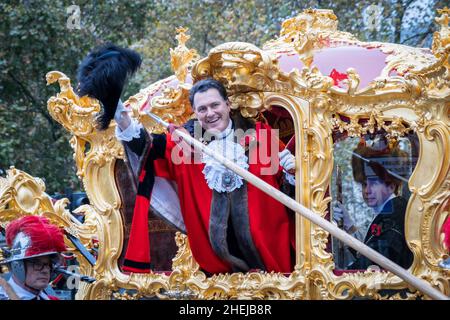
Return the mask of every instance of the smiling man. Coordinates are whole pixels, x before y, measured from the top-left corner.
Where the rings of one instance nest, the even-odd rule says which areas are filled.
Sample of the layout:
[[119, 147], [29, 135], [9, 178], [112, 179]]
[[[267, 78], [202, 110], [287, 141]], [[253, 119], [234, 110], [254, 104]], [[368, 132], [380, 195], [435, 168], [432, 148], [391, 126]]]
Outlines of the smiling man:
[[[116, 136], [124, 142], [126, 153], [137, 179], [138, 190], [128, 246], [124, 266], [125, 271], [150, 272], [150, 263], [147, 220], [149, 206], [179, 229], [187, 234], [193, 256], [203, 270], [209, 273], [244, 272], [255, 269], [279, 272], [289, 272], [293, 269], [294, 253], [294, 217], [289, 214], [284, 206], [244, 180], [209, 156], [201, 154], [199, 159], [190, 155], [199, 154], [177, 136], [173, 126], [168, 134], [147, 134], [140, 124], [131, 119], [120, 104], [116, 112]], [[213, 79], [198, 81], [192, 88], [189, 97], [196, 119], [189, 121], [179, 129], [187, 132], [230, 160], [277, 188], [282, 184], [294, 184], [295, 157], [279, 143], [277, 132], [263, 123], [243, 118], [238, 112], [232, 113], [226, 90], [221, 83]], [[179, 161], [182, 156], [188, 161]]]
[[193, 95], [193, 105], [196, 105], [195, 111], [198, 120], [201, 126], [207, 131], [214, 133], [219, 133], [225, 130], [230, 122], [230, 106], [228, 100], [225, 100], [222, 95], [227, 95], [224, 93], [219, 93], [221, 86], [216, 86], [219, 88], [210, 88], [203, 92], [199, 91]]
[[35, 216], [25, 216], [10, 223], [6, 229], [6, 237], [9, 248], [6, 252], [6, 260], [0, 262], [7, 265], [11, 275], [7, 282], [3, 278], [0, 282], [0, 300], [4, 299], [33, 300], [56, 300], [57, 298], [47, 294], [46, 289], [49, 285], [53, 270], [60, 260], [60, 252], [66, 251], [62, 232], [58, 227], [49, 223], [47, 218]]

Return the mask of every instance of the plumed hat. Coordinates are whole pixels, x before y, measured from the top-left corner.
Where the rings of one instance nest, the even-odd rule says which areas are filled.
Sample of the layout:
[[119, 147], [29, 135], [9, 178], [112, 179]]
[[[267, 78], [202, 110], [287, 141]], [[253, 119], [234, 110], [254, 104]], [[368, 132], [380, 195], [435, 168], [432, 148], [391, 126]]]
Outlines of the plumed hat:
[[102, 112], [97, 119], [99, 129], [104, 130], [108, 128], [110, 122], [113, 118], [126, 81], [140, 67], [142, 59], [137, 52], [111, 44], [107, 44], [92, 51], [87, 56], [79, 65], [77, 74], [78, 86], [78, 94], [82, 96], [86, 95], [98, 99], [101, 103], [103, 108]]
[[364, 183], [368, 177], [377, 177], [386, 182], [387, 183], [394, 183], [398, 186], [401, 182], [402, 178], [408, 178], [410, 171], [410, 163], [407, 152], [401, 150], [396, 146], [392, 148], [386, 148], [381, 150], [368, 147], [363, 143], [360, 143], [353, 152], [352, 159], [353, 176], [355, 181], [359, 183]]
[[9, 248], [9, 255], [4, 263], [42, 256], [56, 254], [66, 250], [63, 233], [61, 229], [56, 226], [51, 224], [47, 218], [38, 216], [25, 216], [14, 221], [9, 224], [6, 229], [6, 241]]

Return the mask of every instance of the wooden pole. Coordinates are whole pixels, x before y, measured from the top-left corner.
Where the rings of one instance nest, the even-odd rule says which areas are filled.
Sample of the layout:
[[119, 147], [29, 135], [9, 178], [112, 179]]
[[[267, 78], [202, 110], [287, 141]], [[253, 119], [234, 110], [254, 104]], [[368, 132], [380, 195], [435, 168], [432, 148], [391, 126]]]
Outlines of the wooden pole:
[[[234, 172], [259, 189], [299, 214], [325, 230], [338, 239], [359, 252], [385, 269], [395, 274], [412, 286], [419, 290], [433, 299], [440, 300], [450, 300], [446, 295], [434, 288], [427, 282], [415, 276], [403, 268], [382, 255], [328, 221], [275, 188], [256, 176], [247, 171], [221, 155], [216, 153], [212, 150], [186, 133], [180, 130], [174, 131], [187, 142], [196, 148], [215, 159], [226, 167]], [[146, 113], [157, 122], [167, 128], [169, 124], [150, 112]]]

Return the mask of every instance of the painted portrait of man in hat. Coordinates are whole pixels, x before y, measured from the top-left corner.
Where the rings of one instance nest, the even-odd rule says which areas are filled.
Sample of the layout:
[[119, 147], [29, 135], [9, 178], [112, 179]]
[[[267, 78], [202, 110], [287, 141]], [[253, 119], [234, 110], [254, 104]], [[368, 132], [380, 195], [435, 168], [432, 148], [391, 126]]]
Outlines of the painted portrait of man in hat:
[[[410, 161], [407, 153], [401, 150], [397, 146], [380, 149], [369, 147], [364, 144], [359, 144], [356, 149], [352, 151], [351, 163], [353, 178], [361, 187], [361, 192], [366, 206], [372, 209], [373, 217], [362, 240], [367, 245], [402, 267], [407, 268], [411, 265], [413, 258], [412, 252], [407, 245], [405, 238], [405, 214], [408, 200], [402, 196], [403, 184], [409, 181], [405, 177], [410, 170]], [[334, 219], [343, 221], [343, 228], [349, 233], [355, 233], [358, 229], [346, 210], [341, 204], [334, 209]], [[376, 264], [349, 248], [355, 259], [346, 269], [364, 269]]]

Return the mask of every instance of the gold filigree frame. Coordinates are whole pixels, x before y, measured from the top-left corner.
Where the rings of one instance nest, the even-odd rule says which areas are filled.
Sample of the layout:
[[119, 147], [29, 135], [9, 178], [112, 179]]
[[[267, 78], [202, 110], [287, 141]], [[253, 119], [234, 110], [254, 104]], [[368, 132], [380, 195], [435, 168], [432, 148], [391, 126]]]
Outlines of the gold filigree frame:
[[[450, 294], [449, 273], [437, 266], [445, 251], [438, 234], [440, 226], [447, 213], [444, 206], [450, 199], [450, 137], [449, 120], [450, 92], [448, 11], [443, 10], [440, 20], [441, 30], [434, 35], [432, 51], [434, 56], [420, 59], [421, 52], [405, 46], [387, 45], [393, 53], [388, 62], [389, 68], [396, 67], [402, 74], [390, 77], [388, 70], [364, 88], [359, 88], [359, 76], [356, 69], [348, 69], [346, 88], [335, 87], [331, 78], [323, 75], [313, 65], [286, 73], [281, 70], [273, 53], [276, 48], [287, 48], [288, 44], [282, 37], [298, 32], [297, 43], [289, 49], [297, 52], [301, 60], [308, 61], [310, 51], [323, 45], [324, 39], [333, 39], [364, 45], [352, 36], [335, 30], [334, 14], [317, 10], [304, 11], [299, 23], [292, 21], [285, 24], [280, 39], [266, 44], [264, 51], [248, 43], [227, 43], [212, 49], [209, 55], [195, 63], [190, 71], [193, 81], [206, 77], [213, 77], [223, 82], [229, 91], [233, 107], [247, 117], [253, 117], [271, 106], [281, 106], [288, 110], [294, 121], [296, 136], [297, 182], [296, 199], [324, 218], [330, 198], [325, 195], [330, 183], [333, 166], [332, 130], [345, 130], [351, 135], [356, 136], [382, 128], [393, 138], [413, 131], [420, 139], [420, 152], [417, 165], [409, 181], [409, 187], [412, 193], [406, 213], [406, 239], [414, 254], [414, 262], [409, 270], [446, 294]], [[371, 270], [338, 276], [333, 273], [334, 264], [332, 255], [325, 250], [329, 233], [298, 216], [296, 220], [296, 234], [297, 254], [295, 271], [288, 275], [272, 273], [242, 273], [206, 276], [193, 259], [185, 236], [177, 234], [176, 241], [179, 248], [170, 275], [156, 273], [127, 275], [119, 271], [117, 262], [123, 247], [123, 223], [120, 212], [121, 202], [114, 176], [115, 162], [124, 158], [123, 148], [114, 136], [114, 122], [108, 130], [100, 132], [94, 129], [94, 118], [99, 109], [98, 102], [75, 96], [67, 78], [62, 73], [50, 72], [47, 77], [49, 83], [58, 81], [62, 92], [48, 100], [49, 113], [74, 136], [71, 141], [79, 175], [88, 194], [95, 217], [95, 233], [100, 243], [100, 254], [96, 265], [91, 272], [98, 280], [95, 284], [86, 286], [79, 291], [78, 297], [85, 299], [134, 299], [150, 296], [175, 299], [191, 298], [204, 299], [347, 299], [360, 296], [376, 299], [384, 299], [381, 289], [410, 289], [406, 299], [421, 297], [421, 293], [409, 287], [399, 278], [390, 273]], [[156, 83], [130, 98], [127, 104], [131, 106], [134, 115], [152, 132], [161, 130], [139, 109], [150, 94], [154, 96], [149, 102], [156, 113], [169, 115], [171, 122], [181, 123], [190, 117], [186, 93], [189, 87], [181, 81], [169, 87], [176, 79], [172, 77]], [[305, 15], [314, 17], [312, 25], [301, 23]], [[350, 118], [350, 123], [339, 121], [341, 115]], [[306, 40], [307, 28], [316, 29]], [[186, 68], [190, 61], [183, 60], [182, 68]], [[405, 299], [400, 294], [388, 299]], [[367, 119], [365, 125], [360, 124], [360, 119]], [[124, 293], [118, 289], [135, 290]]]

